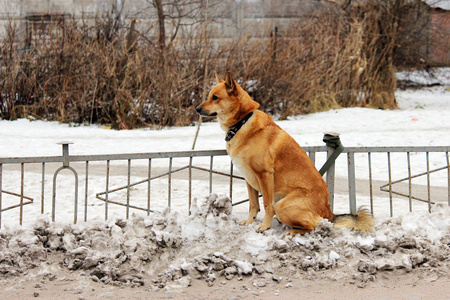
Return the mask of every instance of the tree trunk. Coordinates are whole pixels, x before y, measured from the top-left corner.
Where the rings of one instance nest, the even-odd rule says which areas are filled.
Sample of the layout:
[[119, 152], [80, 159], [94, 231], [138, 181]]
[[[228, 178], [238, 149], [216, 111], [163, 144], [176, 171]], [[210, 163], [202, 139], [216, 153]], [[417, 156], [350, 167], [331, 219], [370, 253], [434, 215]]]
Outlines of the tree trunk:
[[165, 37], [165, 17], [162, 4], [162, 0], [154, 0], [154, 3], [157, 10], [158, 23], [159, 27], [159, 35], [158, 44], [162, 54], [164, 53], [165, 48], [166, 44]]

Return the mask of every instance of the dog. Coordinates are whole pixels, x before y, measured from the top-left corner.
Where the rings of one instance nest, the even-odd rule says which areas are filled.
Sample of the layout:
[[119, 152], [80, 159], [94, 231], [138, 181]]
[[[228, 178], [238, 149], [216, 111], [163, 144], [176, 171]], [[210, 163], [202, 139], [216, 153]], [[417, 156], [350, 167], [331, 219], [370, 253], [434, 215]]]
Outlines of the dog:
[[229, 71], [224, 81], [216, 74], [217, 85], [210, 91], [208, 99], [195, 108], [201, 116], [216, 116], [222, 129], [226, 132], [226, 149], [234, 165], [242, 172], [246, 182], [249, 198], [249, 215], [247, 219], [242, 221], [241, 225], [248, 225], [254, 222], [260, 209], [259, 202], [259, 193], [262, 193], [265, 215], [257, 230], [261, 232], [270, 228], [274, 215], [281, 222], [293, 228], [283, 233], [287, 235], [305, 234], [312, 231], [323, 218], [327, 219], [339, 227], [346, 227], [360, 231], [367, 232], [371, 231], [374, 224], [373, 216], [364, 209], [358, 210], [357, 214], [334, 215], [331, 210], [327, 185], [306, 153], [292, 137], [275, 123], [269, 115], [258, 109], [260, 105], [251, 98], [232, 77]]

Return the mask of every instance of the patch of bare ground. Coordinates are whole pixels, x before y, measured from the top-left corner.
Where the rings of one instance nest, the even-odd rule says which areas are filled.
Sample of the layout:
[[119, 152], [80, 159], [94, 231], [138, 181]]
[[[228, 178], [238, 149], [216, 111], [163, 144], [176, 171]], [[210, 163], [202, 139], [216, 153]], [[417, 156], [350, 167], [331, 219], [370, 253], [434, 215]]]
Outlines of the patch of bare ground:
[[258, 277], [246, 277], [241, 280], [218, 280], [212, 284], [194, 279], [191, 286], [183, 287], [176, 285], [159, 289], [146, 285], [140, 286], [112, 285], [94, 281], [81, 272], [71, 272], [64, 268], [58, 268], [50, 275], [37, 275], [29, 274], [17, 277], [3, 278], [0, 283], [0, 299], [63, 299], [67, 300], [98, 299], [219, 299], [361, 299], [429, 299], [448, 299], [448, 288], [450, 284], [450, 276], [446, 275], [429, 279], [425, 279], [419, 274], [391, 272], [376, 276], [375, 280], [363, 287], [343, 281], [324, 279], [307, 280], [296, 278], [282, 278], [278, 280], [258, 281]]

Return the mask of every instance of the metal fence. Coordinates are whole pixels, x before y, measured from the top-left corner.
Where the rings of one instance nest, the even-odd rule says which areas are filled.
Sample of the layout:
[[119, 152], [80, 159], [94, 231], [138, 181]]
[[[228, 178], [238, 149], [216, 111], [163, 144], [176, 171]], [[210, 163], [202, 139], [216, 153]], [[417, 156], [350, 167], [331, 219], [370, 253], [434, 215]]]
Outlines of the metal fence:
[[[172, 208], [174, 201], [182, 202], [188, 212], [193, 198], [193, 182], [204, 182], [210, 194], [217, 182], [222, 188], [226, 185], [227, 191], [235, 206], [246, 201], [233, 199], [235, 181], [245, 179], [235, 172], [225, 150], [146, 153], [98, 155], [69, 155], [69, 143], [62, 143], [62, 156], [0, 158], [0, 226], [14, 222], [22, 225], [24, 220], [33, 219], [27, 215], [48, 214], [53, 222], [61, 211], [73, 210], [73, 222], [78, 223], [78, 215], [82, 213], [84, 222], [99, 218], [99, 211], [103, 210], [102, 217], [107, 220], [113, 207], [124, 207], [124, 218], [130, 218], [130, 211], [146, 214], [153, 212], [156, 200], [161, 210], [161, 199], [154, 200], [152, 196], [156, 191], [160, 198], [164, 189], [164, 206]], [[410, 211], [418, 203], [425, 205], [426, 210], [430, 211], [433, 204], [440, 202], [450, 205], [450, 177], [449, 158], [450, 146], [437, 146], [435, 147], [353, 147], [345, 148], [341, 156], [325, 175], [331, 204], [334, 210], [336, 189], [340, 195], [348, 195], [348, 210], [354, 213], [364, 197], [364, 204], [370, 207], [371, 212], [375, 214], [374, 204], [376, 199], [382, 198], [387, 200], [386, 205], [391, 217], [394, 213], [394, 199], [404, 198]], [[326, 146], [302, 147], [319, 169], [334, 149]], [[60, 196], [58, 192], [62, 188], [56, 182], [60, 176], [73, 177], [72, 190], [64, 185], [65, 195]], [[187, 181], [187, 187], [180, 188], [175, 198], [173, 186], [175, 181]], [[117, 161], [126, 165], [113, 175], [111, 164]], [[138, 166], [141, 170], [139, 180], [135, 180], [131, 172]], [[140, 201], [136, 202], [132, 194], [138, 186], [142, 187], [137, 191]], [[101, 169], [100, 175], [90, 175], [93, 164], [97, 173]], [[91, 191], [91, 182], [95, 179], [94, 192]], [[122, 193], [118, 200], [112, 199], [117, 193]], [[30, 180], [30, 172], [39, 179]], [[79, 196], [80, 185], [84, 192], [84, 196]], [[69, 171], [69, 175], [59, 175], [64, 170]], [[401, 171], [398, 164], [400, 160], [404, 162]], [[51, 190], [51, 204], [47, 201]], [[217, 160], [221, 160], [218, 167], [214, 164]], [[96, 213], [88, 214], [88, 208]], [[114, 177], [117, 184], [110, 183]], [[105, 189], [98, 190], [103, 183]], [[83, 211], [79, 211], [81, 206], [85, 207]], [[105, 181], [99, 184], [99, 178]], [[52, 182], [47, 180], [52, 175]], [[242, 184], [242, 190], [246, 190]]]

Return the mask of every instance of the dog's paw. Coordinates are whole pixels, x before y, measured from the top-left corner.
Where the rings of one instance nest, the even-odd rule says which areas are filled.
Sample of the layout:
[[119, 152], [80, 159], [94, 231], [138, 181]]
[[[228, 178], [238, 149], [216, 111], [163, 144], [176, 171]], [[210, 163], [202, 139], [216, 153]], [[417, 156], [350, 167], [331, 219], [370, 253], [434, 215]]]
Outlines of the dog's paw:
[[284, 231], [281, 237], [282, 238], [289, 236], [293, 237], [298, 234], [302, 235], [307, 233], [311, 231], [309, 231], [304, 229], [292, 229]]
[[243, 220], [239, 223], [244, 226], [252, 224], [254, 221], [254, 219], [245, 219], [247, 220]]
[[270, 228], [270, 224], [268, 225], [263, 224], [265, 223], [261, 223], [261, 225], [257, 228], [257, 232], [262, 232]]

